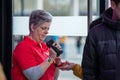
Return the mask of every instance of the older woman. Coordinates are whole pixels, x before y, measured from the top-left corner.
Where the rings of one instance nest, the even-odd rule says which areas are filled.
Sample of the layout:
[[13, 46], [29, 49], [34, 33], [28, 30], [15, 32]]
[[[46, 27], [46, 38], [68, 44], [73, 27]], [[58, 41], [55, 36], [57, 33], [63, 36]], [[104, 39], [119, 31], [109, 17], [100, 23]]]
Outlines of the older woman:
[[[12, 65], [13, 65], [12, 70], [12, 80], [55, 80], [55, 78], [57, 78], [59, 72], [55, 65], [54, 66], [54, 61], [56, 58], [56, 52], [51, 48], [47, 48], [49, 47], [45, 44], [44, 39], [45, 39], [47, 34], [48, 34], [48, 30], [49, 30], [52, 19], [52, 15], [49, 13], [43, 10], [36, 10], [32, 12], [29, 21], [29, 31], [30, 31], [29, 35], [24, 37], [24, 38], [16, 47], [13, 54]], [[61, 50], [61, 48], [58, 44], [54, 43], [52, 44], [60, 50]]]

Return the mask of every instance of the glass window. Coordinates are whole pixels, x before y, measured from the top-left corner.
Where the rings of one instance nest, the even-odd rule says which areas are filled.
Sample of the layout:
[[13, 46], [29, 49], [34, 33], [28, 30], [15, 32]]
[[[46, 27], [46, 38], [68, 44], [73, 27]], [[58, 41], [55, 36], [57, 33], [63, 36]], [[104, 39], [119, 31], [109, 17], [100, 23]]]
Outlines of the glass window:
[[50, 12], [55, 16], [70, 16], [72, 5], [71, 7], [72, 3], [72, 0], [44, 0], [44, 9]]
[[[26, 0], [13, 0], [13, 5], [14, 3], [13, 7], [14, 15], [20, 15], [18, 16], [28, 15], [30, 14], [32, 10], [37, 9], [43, 9], [49, 11], [51, 13], [53, 14], [51, 15], [58, 16], [83, 16], [83, 15], [87, 16], [87, 0], [28, 0], [30, 1]], [[96, 15], [97, 13], [97, 4], [98, 4], [100, 3], [96, 0], [92, 0], [93, 2], [92, 1], [93, 6], [92, 4], [92, 9], [93, 15]]]
[[[24, 35], [28, 35], [29, 32], [28, 27], [28, 18], [31, 12], [32, 11], [36, 9], [41, 9], [49, 11], [53, 16], [53, 21], [51, 25], [50, 33], [47, 37], [45, 41], [46, 41], [52, 38], [53, 39], [57, 42], [60, 43], [64, 52], [62, 55], [62, 61], [66, 61], [67, 60], [71, 62], [75, 62], [76, 63], [81, 64], [83, 49], [84, 46], [87, 33], [87, 4], [88, 0], [13, 0], [13, 43], [14, 47], [23, 39]], [[70, 71], [60, 71], [60, 75], [58, 79], [59, 80], [80, 80], [80, 79], [73, 75], [72, 70]], [[98, 0], [92, 0], [92, 10], [93, 16], [98, 16]], [[61, 41], [64, 41], [64, 44], [61, 44]]]
[[28, 16], [31, 12], [32, 10], [36, 9], [36, 1], [32, 0], [27, 1], [29, 0], [13, 0], [13, 12], [14, 10], [13, 15], [16, 16], [23, 16], [27, 15]]
[[22, 10], [21, 6], [22, 8], [21, 1], [22, 0], [13, 0], [13, 7], [14, 15], [21, 15]]

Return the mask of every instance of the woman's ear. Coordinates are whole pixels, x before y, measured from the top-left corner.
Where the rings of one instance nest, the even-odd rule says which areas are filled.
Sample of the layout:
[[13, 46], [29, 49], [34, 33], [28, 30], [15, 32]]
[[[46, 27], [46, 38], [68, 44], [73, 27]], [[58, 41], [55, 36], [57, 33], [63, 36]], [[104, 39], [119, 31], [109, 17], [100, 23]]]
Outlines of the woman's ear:
[[34, 32], [34, 28], [35, 29], [33, 24], [32, 23], [30, 27], [32, 32]]
[[116, 6], [115, 2], [111, 0], [111, 7], [113, 10], [117, 7]]

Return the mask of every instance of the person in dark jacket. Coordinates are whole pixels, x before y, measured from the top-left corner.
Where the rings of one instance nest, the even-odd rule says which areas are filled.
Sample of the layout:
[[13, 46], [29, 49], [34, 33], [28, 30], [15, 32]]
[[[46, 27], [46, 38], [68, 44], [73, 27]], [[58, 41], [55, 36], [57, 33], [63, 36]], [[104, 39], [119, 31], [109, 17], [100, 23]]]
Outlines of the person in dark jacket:
[[102, 22], [102, 17], [100, 15], [100, 17], [91, 22], [90, 26], [89, 27], [89, 31], [91, 29]]
[[[100, 23], [94, 27], [89, 30], [84, 49], [82, 63], [83, 80], [116, 80], [117, 75], [116, 77], [117, 66], [118, 60], [117, 62], [117, 57], [116, 55], [120, 54], [120, 0], [110, 0], [111, 4], [111, 7], [106, 10], [105, 11], [102, 15], [102, 19], [101, 23]], [[120, 80], [119, 78], [118, 80]]]

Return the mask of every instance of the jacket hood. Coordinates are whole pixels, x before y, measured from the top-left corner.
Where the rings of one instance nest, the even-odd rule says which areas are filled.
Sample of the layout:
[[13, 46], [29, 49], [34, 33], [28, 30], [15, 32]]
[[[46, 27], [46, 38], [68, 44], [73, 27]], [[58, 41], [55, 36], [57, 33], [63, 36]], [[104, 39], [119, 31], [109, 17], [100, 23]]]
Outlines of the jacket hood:
[[120, 21], [118, 21], [112, 20], [112, 15], [113, 11], [112, 8], [108, 8], [103, 14], [102, 16], [103, 20], [102, 19], [103, 23], [104, 23], [108, 26], [107, 27], [111, 28], [115, 30], [120, 30]]

